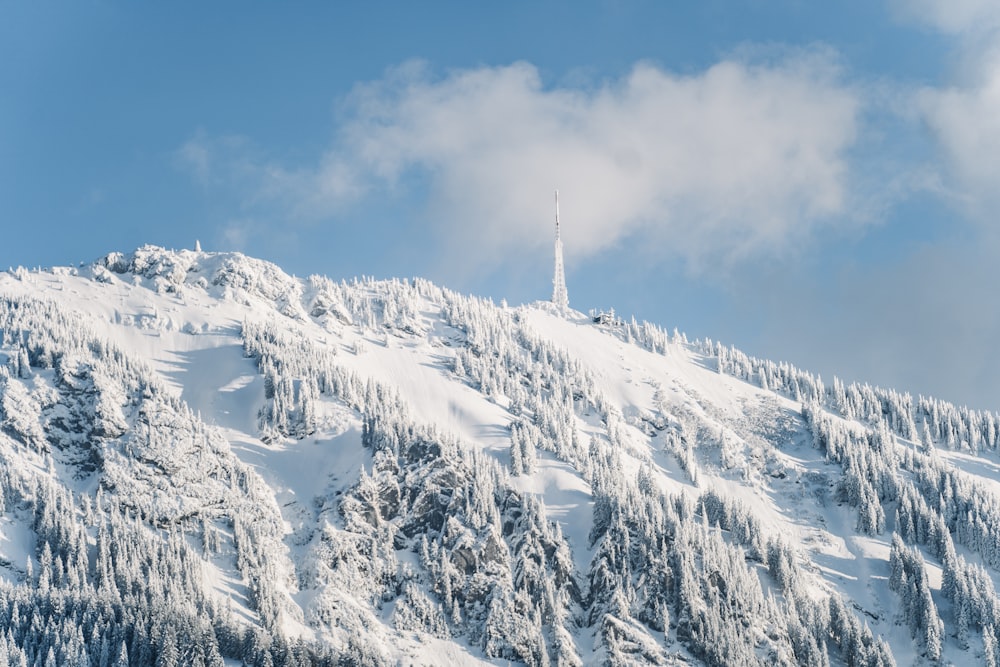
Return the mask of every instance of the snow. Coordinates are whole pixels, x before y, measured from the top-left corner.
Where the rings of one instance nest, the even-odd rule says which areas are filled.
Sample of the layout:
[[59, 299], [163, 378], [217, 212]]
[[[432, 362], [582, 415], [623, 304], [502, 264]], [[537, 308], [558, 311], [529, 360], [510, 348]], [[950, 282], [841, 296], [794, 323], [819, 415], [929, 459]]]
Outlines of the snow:
[[548, 452], [540, 452], [535, 471], [529, 475], [515, 477], [512, 481], [514, 488], [541, 496], [544, 500], [548, 518], [558, 522], [570, 545], [576, 569], [584, 573], [589, 566], [592, 552], [589, 546], [589, 527], [591, 523], [593, 502], [589, 486], [572, 467]]
[[511, 418], [502, 407], [488, 401], [479, 393], [457, 380], [450, 372], [440, 348], [432, 347], [423, 340], [401, 342], [391, 338], [388, 346], [370, 339], [360, 355], [342, 355], [341, 363], [347, 368], [396, 388], [410, 407], [417, 420], [426, 424], [434, 424], [470, 443], [474, 443], [498, 456], [506, 453], [509, 443], [509, 434], [506, 427]]
[[257, 409], [263, 402], [263, 378], [257, 373], [253, 361], [243, 356], [242, 347], [234, 336], [200, 336], [197, 341], [205, 346], [170, 351], [168, 364], [173, 368], [165, 374], [181, 391], [181, 397], [191, 408], [216, 425], [250, 435], [256, 431]]
[[[649, 437], [633, 425], [627, 425], [623, 463], [631, 475], [650, 463], [663, 489], [692, 496], [710, 488], [745, 505], [762, 523], [767, 534], [791, 541], [812, 579], [810, 585], [818, 596], [834, 590], [853, 600], [875, 630], [889, 641], [898, 660], [915, 658], [908, 630], [895, 625], [893, 595], [887, 590], [889, 538], [856, 535], [854, 510], [836, 503], [831, 483], [839, 477], [839, 466], [826, 462], [801, 433], [778, 446], [763, 448], [756, 433], [783, 419], [799, 419], [796, 402], [717, 372], [711, 363], [688, 345], [670, 343], [661, 355], [625, 342], [579, 313], [560, 314], [542, 306], [523, 306], [517, 312], [538, 335], [579, 359], [611, 404], [631, 423], [643, 414], [691, 415], [702, 427], [720, 434], [739, 459], [734, 467], [725, 466], [722, 453], [701, 456], [697, 485], [691, 483], [673, 456], [663, 451], [660, 436]], [[238, 330], [242, 321], [273, 318], [277, 305], [257, 293], [215, 285], [206, 290], [185, 282], [179, 292], [156, 291], [153, 279], [116, 274], [85, 271], [33, 272], [22, 279], [0, 274], [0, 293], [25, 296], [41, 294], [85, 315], [95, 331], [146, 362], [204, 421], [221, 429], [233, 452], [271, 486], [285, 522], [286, 546], [294, 563], [308, 554], [310, 526], [316, 526], [322, 500], [346, 489], [371, 462], [361, 443], [361, 422], [351, 409], [327, 399], [320, 405], [322, 429], [303, 440], [260, 441], [257, 410], [264, 404], [264, 384], [254, 361], [244, 356]], [[282, 324], [339, 350], [337, 363], [362, 377], [394, 387], [419, 421], [455, 435], [467, 446], [483, 449], [505, 466], [509, 464], [509, 413], [503, 399], [490, 400], [452, 373], [454, 352], [449, 346], [454, 332], [443, 325], [432, 304], [421, 304], [426, 335], [367, 330], [360, 324], [331, 323], [300, 316], [301, 304], [286, 305]], [[542, 497], [548, 518], [558, 522], [569, 542], [577, 572], [587, 572], [592, 554], [588, 538], [593, 503], [589, 485], [572, 466], [547, 452], [540, 452], [533, 474], [511, 477], [512, 487]], [[398, 636], [395, 650], [401, 664], [493, 664], [456, 642], [415, 635]], [[0, 577], [16, 582], [30, 553], [31, 530], [15, 513], [0, 514]], [[245, 582], [223, 557], [206, 564], [205, 576], [220, 596], [231, 598], [248, 620]], [[941, 452], [942, 457], [1000, 496], [1000, 463], [966, 452]], [[202, 254], [181, 257], [199, 265], [192, 275], [207, 276], [225, 260]], [[293, 294], [303, 286], [280, 277], [260, 293]], [[927, 558], [931, 587], [940, 594], [941, 567]], [[316, 592], [289, 590], [289, 594], [304, 611]], [[581, 418], [578, 428], [597, 437], [604, 425]], [[308, 627], [292, 627], [296, 634], [309, 634]]]
[[953, 465], [971, 476], [978, 482], [983, 484], [995, 494], [1000, 494], [1000, 463], [989, 459], [984, 455], [975, 455], [969, 452], [941, 450], [939, 455]]
[[19, 518], [15, 513], [0, 514], [0, 578], [12, 583], [16, 583], [23, 580], [27, 562], [32, 556], [28, 546], [34, 543], [34, 537], [30, 527], [30, 522]]
[[480, 665], [504, 665], [510, 662], [497, 659], [491, 660], [475, 654], [466, 647], [456, 642], [444, 640], [431, 636], [414, 633], [405, 633], [400, 638], [398, 650], [400, 655], [398, 659], [398, 665], [436, 667], [458, 667]]

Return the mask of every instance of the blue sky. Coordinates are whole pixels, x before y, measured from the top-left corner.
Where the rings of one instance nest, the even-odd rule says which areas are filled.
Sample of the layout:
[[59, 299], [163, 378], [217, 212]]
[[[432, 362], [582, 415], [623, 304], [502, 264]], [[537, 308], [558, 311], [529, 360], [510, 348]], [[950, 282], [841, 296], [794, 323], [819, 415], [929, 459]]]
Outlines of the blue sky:
[[996, 265], [1000, 247], [994, 216], [1000, 167], [1000, 10], [985, 0], [804, 1], [408, 3], [23, 3], [0, 0], [0, 266], [66, 265], [146, 244], [243, 251], [275, 262], [295, 274], [423, 276], [455, 289], [520, 303], [549, 296], [553, 189], [560, 188], [570, 303], [581, 310], [607, 307], [812, 370], [993, 409], [1000, 407]]

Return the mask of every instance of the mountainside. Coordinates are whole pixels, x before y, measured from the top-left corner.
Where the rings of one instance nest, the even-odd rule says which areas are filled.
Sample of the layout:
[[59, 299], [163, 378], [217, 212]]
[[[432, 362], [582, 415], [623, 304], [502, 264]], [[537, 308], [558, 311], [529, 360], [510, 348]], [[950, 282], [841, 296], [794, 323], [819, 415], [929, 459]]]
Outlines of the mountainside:
[[691, 342], [656, 326], [560, 311], [545, 303], [513, 308], [454, 293], [422, 280], [336, 283], [320, 276], [297, 280], [268, 263], [236, 254], [172, 251], [149, 246], [79, 267], [0, 273], [0, 664], [104, 667], [116, 665], [508, 664], [877, 665], [944, 664], [999, 665], [1000, 416], [866, 386], [829, 383], [791, 366], [758, 360], [710, 341]]

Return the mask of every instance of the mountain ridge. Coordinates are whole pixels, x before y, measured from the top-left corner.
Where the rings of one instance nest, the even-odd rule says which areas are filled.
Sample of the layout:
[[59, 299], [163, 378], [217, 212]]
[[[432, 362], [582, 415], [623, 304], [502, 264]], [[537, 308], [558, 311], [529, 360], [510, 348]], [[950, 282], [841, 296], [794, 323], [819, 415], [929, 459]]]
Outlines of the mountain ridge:
[[[210, 665], [238, 659], [250, 664], [469, 664], [512, 660], [529, 664], [883, 664], [996, 662], [998, 519], [997, 415], [863, 385], [823, 384], [818, 376], [635, 321], [598, 323], [577, 312], [560, 315], [544, 304], [510, 307], [448, 291], [421, 279], [337, 282], [318, 276], [295, 279], [271, 264], [235, 253], [173, 251], [148, 246], [75, 268], [0, 273], [2, 304], [0, 453], [6, 464], [0, 520], [0, 614], [16, 628], [0, 647], [13, 660], [97, 661], [157, 664], [185, 654]], [[18, 598], [33, 608], [79, 607], [79, 616], [43, 613], [45, 632], [11, 620]], [[52, 640], [70, 618], [90, 629], [82, 641]], [[82, 621], [104, 603], [117, 622]], [[167, 619], [164, 604], [184, 609], [180, 623]], [[158, 580], [177, 571], [177, 592]]]

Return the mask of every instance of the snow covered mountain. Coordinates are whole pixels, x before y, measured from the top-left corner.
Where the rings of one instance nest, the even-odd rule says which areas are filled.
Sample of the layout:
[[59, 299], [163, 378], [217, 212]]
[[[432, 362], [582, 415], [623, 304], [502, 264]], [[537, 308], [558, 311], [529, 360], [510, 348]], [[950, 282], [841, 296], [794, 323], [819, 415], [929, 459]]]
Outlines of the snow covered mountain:
[[560, 311], [544, 303], [513, 308], [450, 292], [424, 281], [298, 279], [245, 255], [142, 248], [126, 255], [115, 253], [85, 267], [0, 273], [0, 665], [179, 665], [604, 664], [783, 665], [1000, 664], [997, 630], [1000, 613], [1000, 418], [939, 401], [822, 379], [706, 341], [692, 342], [655, 326]]

